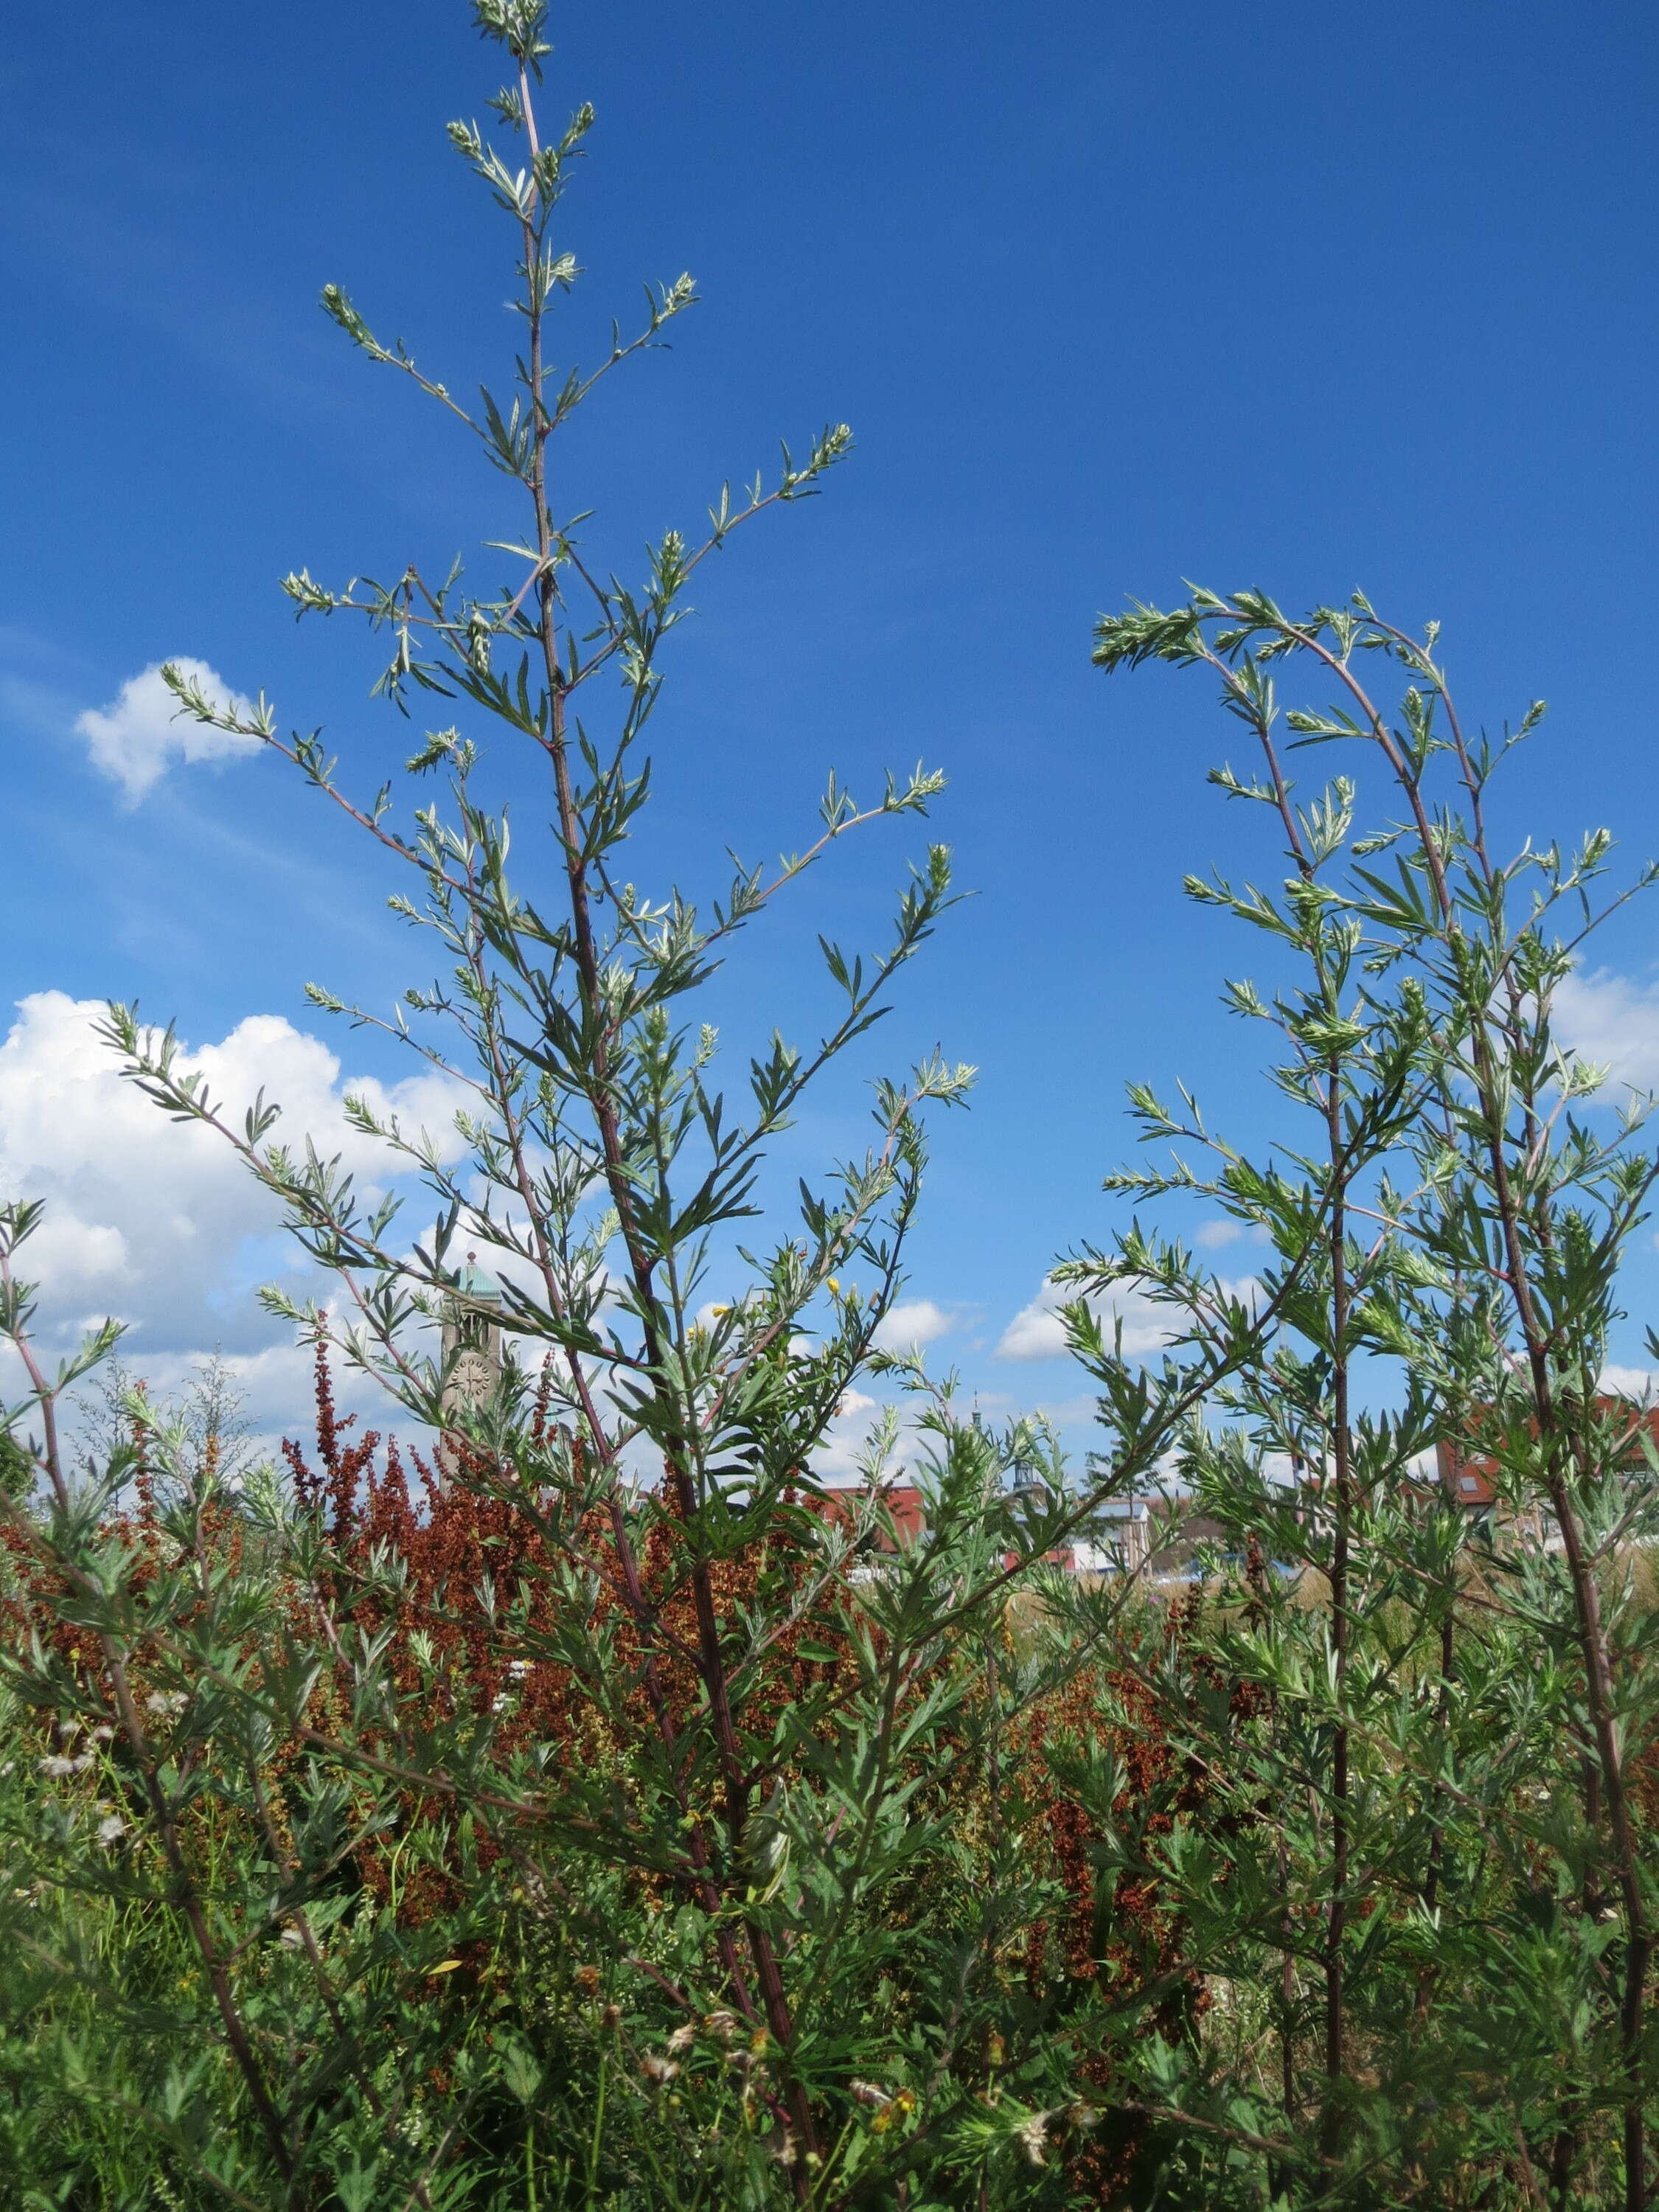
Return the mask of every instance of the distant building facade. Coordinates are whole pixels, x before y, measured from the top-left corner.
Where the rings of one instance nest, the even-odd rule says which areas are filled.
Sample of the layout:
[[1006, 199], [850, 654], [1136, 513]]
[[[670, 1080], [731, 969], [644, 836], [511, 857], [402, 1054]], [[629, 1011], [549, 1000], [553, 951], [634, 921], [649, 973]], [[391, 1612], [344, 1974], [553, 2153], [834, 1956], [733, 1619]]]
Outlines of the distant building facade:
[[[1150, 1510], [1146, 1500], [1115, 1502], [1091, 1520], [1088, 1536], [1078, 1536], [1043, 1555], [1045, 1563], [1073, 1574], [1136, 1573], [1146, 1568], [1150, 1555], [1152, 1528]], [[919, 1540], [927, 1531], [926, 1502], [922, 1492], [914, 1485], [896, 1481], [872, 1492], [866, 1485], [830, 1487], [812, 1497], [811, 1504], [832, 1527], [848, 1530], [868, 1513], [873, 1496], [878, 1496], [888, 1525], [878, 1521], [870, 1547], [875, 1553], [891, 1556]], [[1011, 1567], [1018, 1562], [1012, 1552], [1005, 1554], [1005, 1563]], [[1041, 1486], [1029, 1482], [1015, 1489], [1034, 1489]]]
[[[1500, 1468], [1497, 1458], [1443, 1437], [1436, 1446], [1437, 1474], [1445, 1496], [1468, 1516], [1490, 1520], [1494, 1529], [1548, 1547], [1559, 1540], [1554, 1530], [1547, 1526], [1544, 1508], [1536, 1501], [1517, 1510], [1502, 1495]], [[1626, 1432], [1611, 1474], [1626, 1481], [1652, 1474], [1644, 1442], [1659, 1450], [1659, 1405], [1648, 1406], [1608, 1395], [1596, 1399], [1594, 1412], [1601, 1419], [1617, 1423]]]

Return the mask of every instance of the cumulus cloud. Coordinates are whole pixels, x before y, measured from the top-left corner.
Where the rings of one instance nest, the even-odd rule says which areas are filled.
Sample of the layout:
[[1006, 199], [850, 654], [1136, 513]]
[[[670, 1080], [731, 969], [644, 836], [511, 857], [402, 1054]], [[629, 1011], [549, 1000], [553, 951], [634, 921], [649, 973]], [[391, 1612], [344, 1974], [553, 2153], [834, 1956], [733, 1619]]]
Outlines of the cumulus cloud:
[[1659, 1090], [1659, 984], [1643, 986], [1613, 972], [1605, 969], [1571, 975], [1557, 988], [1553, 1018], [1559, 1036], [1589, 1060], [1608, 1067], [1613, 1083]]
[[927, 1298], [897, 1302], [884, 1316], [875, 1334], [874, 1341], [879, 1349], [900, 1353], [925, 1346], [948, 1332], [952, 1325], [951, 1317], [934, 1302]]
[[1654, 1394], [1658, 1379], [1650, 1370], [1610, 1363], [1601, 1371], [1599, 1380], [1600, 1389], [1611, 1395], [1626, 1398], [1645, 1401]]
[[95, 1295], [128, 1281], [133, 1272], [126, 1238], [120, 1229], [111, 1224], [88, 1223], [65, 1211], [47, 1214], [35, 1230], [27, 1244], [28, 1265], [33, 1275], [51, 1285], [58, 1295], [83, 1291]]
[[[1066, 1356], [1069, 1347], [1060, 1307], [1075, 1301], [1073, 1291], [1046, 1280], [1035, 1298], [1020, 1310], [1007, 1324], [996, 1347], [997, 1358], [1032, 1361]], [[1160, 1349], [1171, 1341], [1172, 1324], [1179, 1319], [1174, 1309], [1158, 1304], [1131, 1285], [1119, 1285], [1104, 1297], [1091, 1297], [1090, 1305], [1109, 1328], [1120, 1321], [1124, 1355], [1135, 1358]], [[1255, 1277], [1222, 1283], [1222, 1290], [1231, 1297], [1248, 1298], [1255, 1287]]]
[[922, 1436], [922, 1411], [913, 1400], [901, 1400], [896, 1404], [881, 1400], [854, 1387], [844, 1392], [833, 1417], [811, 1455], [812, 1474], [832, 1487], [862, 1484], [866, 1474], [866, 1462], [882, 1424], [896, 1416], [891, 1452], [883, 1461], [883, 1480], [905, 1479], [930, 1452], [938, 1440]]
[[[996, 1357], [1007, 1359], [1034, 1360], [1066, 1356], [1069, 1346], [1060, 1308], [1074, 1301], [1074, 1291], [1046, 1280], [1035, 1298], [1021, 1309], [1007, 1324], [996, 1346]], [[1121, 1286], [1108, 1298], [1091, 1301], [1101, 1316], [1122, 1319], [1124, 1349], [1132, 1355], [1153, 1350], [1168, 1340], [1169, 1318], [1140, 1293]]]
[[[88, 1316], [112, 1313], [132, 1324], [123, 1356], [134, 1370], [162, 1386], [217, 1341], [239, 1363], [255, 1418], [292, 1419], [295, 1365], [252, 1295], [259, 1281], [303, 1272], [301, 1255], [280, 1236], [277, 1207], [213, 1131], [173, 1122], [118, 1073], [118, 1062], [93, 1032], [101, 1006], [46, 991], [23, 1000], [0, 1050], [0, 1196], [44, 1200], [45, 1218], [21, 1256], [41, 1286], [43, 1333], [61, 1340], [77, 1333]], [[297, 1142], [308, 1134], [368, 1186], [388, 1173], [388, 1155], [344, 1121], [342, 1101], [349, 1091], [455, 1151], [453, 1087], [432, 1073], [392, 1084], [343, 1078], [337, 1055], [279, 1016], [254, 1016], [184, 1056], [237, 1121], [261, 1088], [285, 1110], [278, 1130]]]
[[[259, 750], [258, 740], [228, 732], [179, 715], [179, 702], [164, 683], [158, 662], [124, 683], [116, 699], [106, 708], [85, 710], [76, 721], [76, 734], [86, 739], [93, 765], [121, 786], [127, 805], [137, 805], [174, 760], [190, 763], [221, 761]], [[251, 702], [232, 690], [206, 662], [179, 657], [173, 664], [216, 702], [227, 705], [239, 719], [252, 714]]]
[[845, 1391], [828, 1426], [811, 1455], [811, 1469], [817, 1479], [836, 1485], [855, 1481], [860, 1476], [860, 1461], [885, 1408], [877, 1399], [854, 1387]]
[[1193, 1242], [1200, 1249], [1214, 1249], [1222, 1248], [1237, 1240], [1245, 1234], [1245, 1225], [1238, 1220], [1225, 1216], [1203, 1224], [1194, 1232]]

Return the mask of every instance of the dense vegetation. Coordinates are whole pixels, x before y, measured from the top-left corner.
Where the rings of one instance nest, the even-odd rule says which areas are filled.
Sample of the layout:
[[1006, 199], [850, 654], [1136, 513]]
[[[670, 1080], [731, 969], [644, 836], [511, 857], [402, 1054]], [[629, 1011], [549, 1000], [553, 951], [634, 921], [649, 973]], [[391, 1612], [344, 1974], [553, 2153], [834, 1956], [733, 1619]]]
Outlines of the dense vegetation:
[[[548, 850], [514, 853], [477, 735], [428, 731], [408, 765], [447, 793], [413, 810], [351, 790], [317, 738], [232, 714], [179, 674], [180, 708], [272, 747], [362, 829], [438, 971], [385, 1021], [316, 986], [319, 1009], [382, 1029], [456, 1085], [463, 1151], [351, 1109], [386, 1147], [391, 1198], [368, 1204], [331, 1161], [208, 1095], [175, 1043], [112, 1006], [108, 1042], [157, 1106], [233, 1146], [337, 1288], [325, 1305], [270, 1301], [316, 1347], [315, 1434], [276, 1467], [232, 1468], [222, 1407], [175, 1414], [131, 1388], [94, 1461], [70, 1449], [67, 1409], [116, 1346], [112, 1326], [49, 1371], [32, 1335], [28, 1205], [0, 1208], [0, 1316], [24, 1381], [3, 1419], [0, 1795], [0, 2195], [29, 2207], [467, 2208], [1626, 2206], [1650, 2201], [1659, 1764], [1651, 1581], [1656, 1457], [1641, 1409], [1601, 1389], [1620, 1272], [1659, 1164], [1553, 1030], [1553, 997], [1602, 910], [1609, 839], [1496, 851], [1488, 787], [1538, 710], [1497, 744], [1463, 724], [1437, 652], [1357, 600], [1295, 620], [1256, 592], [1103, 618], [1098, 664], [1204, 669], [1251, 755], [1213, 777], [1263, 831], [1255, 880], [1188, 884], [1253, 933], [1263, 981], [1228, 983], [1279, 1116], [1265, 1157], [1138, 1084], [1130, 1103], [1159, 1164], [1113, 1178], [1135, 1225], [1059, 1263], [1072, 1349], [1099, 1395], [1099, 1443], [1080, 1470], [1032, 1425], [994, 1433], [878, 1337], [901, 1287], [933, 1113], [963, 1100], [972, 1073], [935, 1058], [876, 1086], [868, 1151], [802, 1184], [796, 1218], [758, 1220], [757, 1176], [820, 1072], [861, 1044], [952, 897], [946, 851], [927, 848], [875, 954], [823, 947], [833, 1017], [810, 1045], [776, 1034], [729, 1099], [698, 999], [720, 958], [842, 837], [927, 812], [943, 781], [921, 769], [864, 808], [832, 780], [813, 842], [771, 873], [742, 865], [706, 910], [627, 880], [664, 643], [704, 556], [770, 508], [814, 494], [850, 441], [834, 428], [738, 500], [722, 489], [700, 546], [669, 532], [635, 587], [611, 577], [555, 503], [556, 434], [595, 386], [694, 303], [683, 276], [588, 374], [551, 366], [553, 310], [577, 276], [555, 217], [592, 113], [542, 136], [540, 0], [475, 0], [509, 77], [491, 104], [520, 152], [449, 129], [512, 232], [523, 328], [514, 394], [464, 405], [331, 286], [325, 307], [368, 359], [434, 398], [523, 502], [513, 582], [493, 597], [409, 569], [391, 586], [285, 580], [297, 611], [359, 618], [394, 641], [380, 688], [404, 711], [434, 697], [538, 764], [554, 816]], [[1192, 1583], [1065, 1573], [1051, 1558], [1158, 1483], [1225, 1532]], [[908, 1415], [878, 1426], [851, 1512], [823, 1509], [814, 1455], [850, 1386], [874, 1371]], [[1255, 1276], [1230, 1288], [1164, 1227], [1188, 1195], [1251, 1233]], [[512, 1352], [487, 1401], [453, 1387], [468, 1328], [501, 1313]], [[336, 1416], [342, 1363], [383, 1384], [403, 1446]], [[1167, 1317], [1164, 1353], [1128, 1358], [1111, 1316], [1130, 1293]], [[901, 1543], [881, 1487], [902, 1465], [925, 1496], [925, 1528]], [[1471, 1514], [1436, 1473], [1436, 1449], [1480, 1467], [1491, 1507]], [[1330, 781], [1300, 790], [1291, 755], [1334, 746]], [[434, 1233], [401, 1226], [398, 1189], [437, 1202]]]

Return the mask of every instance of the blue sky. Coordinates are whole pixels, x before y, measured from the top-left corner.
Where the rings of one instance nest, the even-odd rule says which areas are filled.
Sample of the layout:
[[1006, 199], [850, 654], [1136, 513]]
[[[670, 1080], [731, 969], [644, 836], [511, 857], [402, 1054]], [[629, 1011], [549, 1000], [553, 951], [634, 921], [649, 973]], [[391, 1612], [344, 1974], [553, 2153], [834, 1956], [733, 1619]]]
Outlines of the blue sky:
[[[1110, 1225], [1099, 1177], [1128, 1150], [1122, 1083], [1187, 1078], [1249, 1140], [1269, 1127], [1214, 990], [1254, 954], [1180, 896], [1184, 872], [1263, 860], [1201, 779], [1229, 743], [1203, 683], [1155, 672], [1109, 685], [1088, 665], [1091, 616], [1126, 597], [1257, 582], [1292, 605], [1364, 588], [1401, 622], [1438, 617], [1466, 710], [1492, 723], [1544, 695], [1552, 720], [1511, 786], [1510, 828], [1566, 836], [1610, 821], [1632, 859], [1659, 849], [1655, 732], [1659, 21], [1638, 4], [1156, 9], [1130, 5], [670, 8], [655, 3], [555, 16], [550, 106], [592, 98], [600, 120], [567, 221], [587, 276], [569, 321], [586, 357], [647, 280], [693, 270], [706, 303], [586, 416], [565, 453], [568, 506], [603, 505], [593, 538], [617, 561], [828, 421], [848, 420], [859, 447], [824, 499], [738, 539], [701, 586], [654, 731], [659, 813], [647, 860], [706, 892], [726, 842], [754, 855], [801, 842], [829, 765], [860, 789], [921, 756], [951, 778], [935, 820], [972, 890], [907, 982], [885, 1057], [940, 1044], [984, 1071], [972, 1115], [943, 1122], [913, 1290], [951, 1323], [933, 1348], [993, 1401], [1079, 1408], [1065, 1363], [997, 1353], [1057, 1250]], [[511, 351], [501, 233], [441, 136], [495, 81], [458, 0], [376, 10], [94, 5], [13, 25], [0, 65], [6, 435], [0, 444], [0, 721], [11, 817], [0, 888], [0, 1000], [33, 1002], [0, 1054], [0, 1169], [70, 1207], [65, 1306], [129, 1303], [142, 1359], [162, 1366], [218, 1336], [252, 1362], [265, 1342], [246, 1293], [274, 1258], [257, 1212], [133, 1125], [73, 1046], [73, 1004], [134, 995], [198, 1043], [234, 1038], [233, 1074], [276, 1052], [301, 1102], [327, 1099], [328, 1067], [267, 1017], [314, 1032], [307, 977], [373, 1002], [409, 979], [380, 873], [272, 761], [171, 767], [135, 805], [92, 762], [78, 720], [162, 657], [192, 655], [328, 739], [371, 788], [407, 735], [368, 694], [373, 651], [340, 625], [293, 627], [274, 580], [300, 563], [327, 579], [447, 562], [519, 526], [499, 486], [410, 394], [366, 368], [314, 306], [329, 279], [459, 388]], [[744, 952], [719, 993], [733, 1036], [812, 1018], [798, 978], [818, 927], [868, 939], [917, 837], [884, 825]], [[1659, 1078], [1659, 908], [1611, 933], [1587, 1022]], [[856, 1132], [850, 1085], [800, 1132], [807, 1151], [842, 1151]], [[351, 1072], [398, 1073], [365, 1046], [329, 1036]], [[1656, 1272], [1646, 1251], [1632, 1284], [1640, 1319]]]

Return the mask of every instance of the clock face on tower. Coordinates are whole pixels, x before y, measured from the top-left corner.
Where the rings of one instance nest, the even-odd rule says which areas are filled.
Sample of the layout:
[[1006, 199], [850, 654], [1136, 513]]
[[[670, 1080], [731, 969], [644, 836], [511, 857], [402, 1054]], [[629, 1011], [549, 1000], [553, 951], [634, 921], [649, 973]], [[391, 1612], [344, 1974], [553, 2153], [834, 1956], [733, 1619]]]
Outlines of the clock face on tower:
[[450, 1370], [446, 1397], [476, 1406], [489, 1397], [495, 1384], [494, 1364], [483, 1352], [470, 1348], [459, 1352]]

